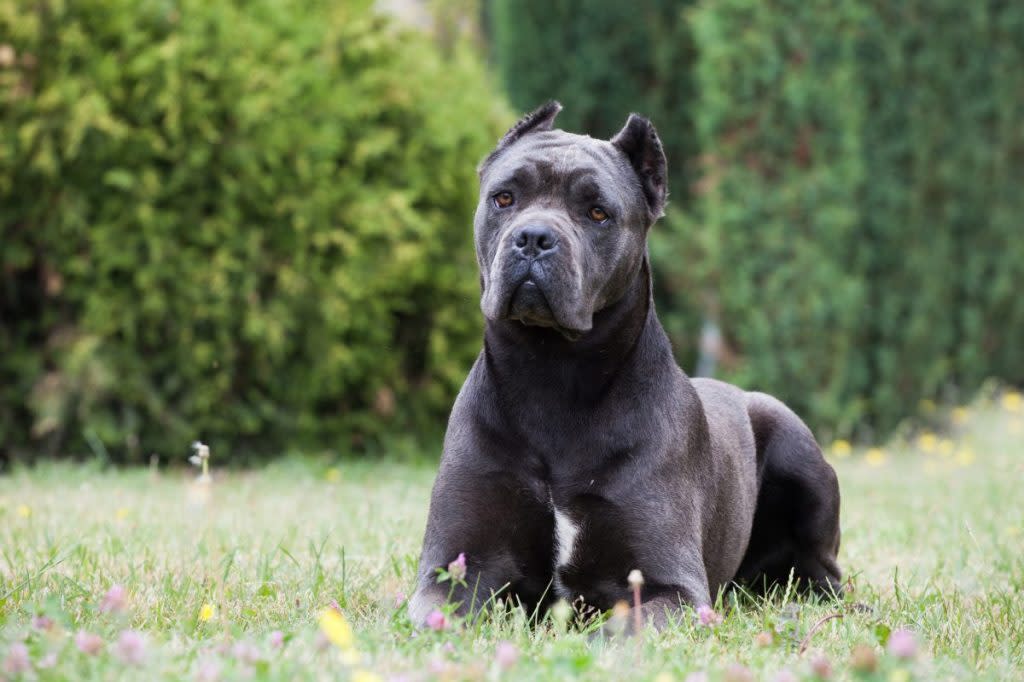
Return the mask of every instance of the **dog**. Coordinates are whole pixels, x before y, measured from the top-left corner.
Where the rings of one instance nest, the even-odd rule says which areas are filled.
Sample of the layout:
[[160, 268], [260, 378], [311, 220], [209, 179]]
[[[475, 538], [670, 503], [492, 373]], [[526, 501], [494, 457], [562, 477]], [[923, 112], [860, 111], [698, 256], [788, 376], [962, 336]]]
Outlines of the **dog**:
[[[654, 308], [646, 234], [665, 208], [667, 163], [658, 134], [649, 120], [633, 113], [612, 140], [599, 140], [553, 128], [561, 105], [550, 101], [515, 124], [479, 167], [480, 195], [473, 225], [485, 327], [483, 347], [453, 406], [430, 504], [416, 588], [407, 611], [416, 625], [451, 598], [462, 615], [476, 612], [496, 594], [536, 611], [561, 598], [604, 611], [632, 595], [626, 576], [638, 568], [643, 578], [643, 623], [660, 628], [692, 607], [710, 606], [719, 591], [735, 583], [765, 587], [790, 581], [827, 596], [841, 593], [838, 481], [807, 426], [780, 400], [711, 379], [689, 379], [678, 366]], [[438, 582], [438, 572], [463, 553], [466, 578], [451, 584]]]

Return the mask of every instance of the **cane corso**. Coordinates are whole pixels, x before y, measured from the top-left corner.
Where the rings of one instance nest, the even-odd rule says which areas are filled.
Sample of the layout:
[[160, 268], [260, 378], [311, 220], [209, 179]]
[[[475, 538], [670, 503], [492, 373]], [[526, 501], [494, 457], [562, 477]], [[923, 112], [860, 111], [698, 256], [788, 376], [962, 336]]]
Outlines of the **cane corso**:
[[[655, 313], [646, 237], [666, 204], [666, 158], [652, 123], [635, 113], [609, 142], [553, 128], [560, 105], [552, 101], [517, 122], [480, 166], [480, 195], [473, 228], [486, 324], [483, 347], [453, 407], [431, 503], [410, 617], [419, 624], [451, 595], [466, 614], [498, 592], [534, 610], [560, 597], [601, 611], [630, 596], [627, 574], [638, 568], [644, 577], [642, 613], [647, 622], [659, 627], [689, 608], [710, 605], [717, 592], [733, 583], [764, 586], [791, 581], [828, 596], [841, 592], [838, 482], [808, 427], [780, 400], [714, 380], [688, 378], [675, 362], [669, 340]], [[466, 579], [455, 587], [437, 582], [437, 572], [462, 553], [466, 556]]]

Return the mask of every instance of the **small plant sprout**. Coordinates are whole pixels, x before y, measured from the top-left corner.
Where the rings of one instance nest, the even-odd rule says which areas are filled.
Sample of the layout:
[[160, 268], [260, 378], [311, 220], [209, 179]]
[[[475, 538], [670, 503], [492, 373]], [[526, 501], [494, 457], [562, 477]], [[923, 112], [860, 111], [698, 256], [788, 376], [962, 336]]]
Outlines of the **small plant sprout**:
[[551, 607], [550, 614], [553, 621], [560, 630], [564, 630], [572, 614], [572, 608], [568, 601], [561, 598]]
[[643, 621], [641, 603], [641, 589], [644, 583], [644, 579], [641, 571], [637, 569], [632, 569], [628, 575], [627, 580], [633, 594], [634, 628], [637, 635], [642, 630]]
[[197, 467], [201, 467], [201, 472], [197, 479], [198, 483], [208, 484], [212, 481], [209, 471], [210, 447], [199, 441], [194, 441], [191, 446], [193, 453], [189, 458], [190, 463]]

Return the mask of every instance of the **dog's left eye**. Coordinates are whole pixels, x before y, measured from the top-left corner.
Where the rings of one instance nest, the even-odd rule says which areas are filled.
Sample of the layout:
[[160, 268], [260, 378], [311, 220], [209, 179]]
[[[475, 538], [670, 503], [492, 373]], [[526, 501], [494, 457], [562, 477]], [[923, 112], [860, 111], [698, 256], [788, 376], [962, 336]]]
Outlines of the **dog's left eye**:
[[606, 211], [601, 206], [594, 206], [589, 209], [588, 214], [589, 218], [595, 222], [602, 223], [606, 221], [609, 217]]

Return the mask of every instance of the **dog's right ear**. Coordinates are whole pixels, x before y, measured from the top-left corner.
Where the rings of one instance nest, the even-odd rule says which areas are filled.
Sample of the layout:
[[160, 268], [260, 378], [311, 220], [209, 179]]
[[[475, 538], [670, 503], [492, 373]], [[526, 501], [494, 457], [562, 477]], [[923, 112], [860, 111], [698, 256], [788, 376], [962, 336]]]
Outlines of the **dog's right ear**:
[[497, 155], [523, 137], [532, 132], [547, 131], [552, 130], [555, 119], [562, 108], [561, 104], [555, 100], [551, 100], [525, 116], [507, 131], [498, 144], [495, 150], [480, 164], [478, 171], [482, 171]]

